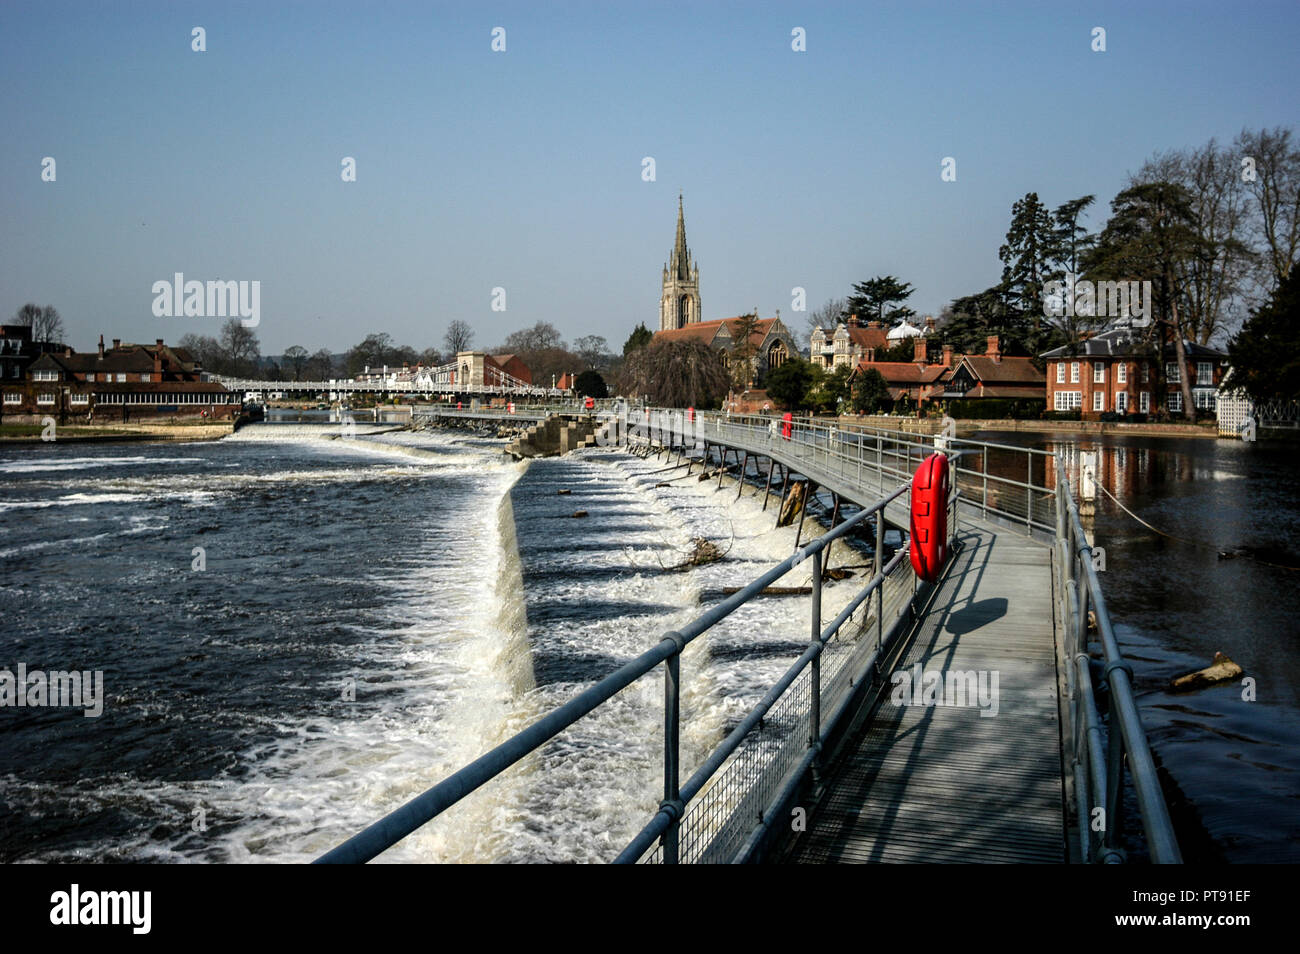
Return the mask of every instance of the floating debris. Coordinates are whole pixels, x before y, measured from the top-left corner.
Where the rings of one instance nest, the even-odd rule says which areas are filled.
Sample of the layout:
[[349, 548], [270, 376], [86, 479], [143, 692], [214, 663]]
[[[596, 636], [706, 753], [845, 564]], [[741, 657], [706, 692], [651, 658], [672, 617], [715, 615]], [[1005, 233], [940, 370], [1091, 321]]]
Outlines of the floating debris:
[[1170, 682], [1169, 689], [1174, 692], [1185, 692], [1237, 679], [1243, 675], [1244, 669], [1220, 652], [1216, 652], [1212, 664], [1207, 668], [1177, 677]]

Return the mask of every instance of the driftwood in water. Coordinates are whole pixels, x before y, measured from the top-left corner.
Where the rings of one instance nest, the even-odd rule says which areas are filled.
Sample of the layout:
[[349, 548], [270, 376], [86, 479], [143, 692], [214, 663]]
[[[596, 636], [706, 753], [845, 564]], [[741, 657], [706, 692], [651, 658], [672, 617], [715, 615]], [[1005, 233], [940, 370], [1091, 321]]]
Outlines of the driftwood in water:
[[574, 518], [585, 518], [588, 516], [588, 512], [584, 510], [576, 510], [571, 516]]
[[699, 566], [719, 561], [723, 558], [723, 554], [716, 545], [704, 538], [697, 537], [692, 539], [693, 551], [682, 566]]
[[557, 495], [569, 495], [572, 493], [571, 489], [557, 489]]
[[1243, 675], [1243, 668], [1221, 653], [1216, 652], [1212, 664], [1207, 668], [1177, 677], [1170, 682], [1169, 689], [1174, 692], [1185, 692], [1236, 679]]
[[[812, 586], [787, 587], [771, 586], [760, 591], [759, 596], [774, 596], [807, 595], [811, 594]], [[721, 593], [726, 596], [731, 596], [743, 589], [743, 587], [723, 587]]]
[[797, 517], [803, 512], [807, 490], [807, 481], [792, 484], [783, 502], [777, 526], [787, 526], [792, 524]]

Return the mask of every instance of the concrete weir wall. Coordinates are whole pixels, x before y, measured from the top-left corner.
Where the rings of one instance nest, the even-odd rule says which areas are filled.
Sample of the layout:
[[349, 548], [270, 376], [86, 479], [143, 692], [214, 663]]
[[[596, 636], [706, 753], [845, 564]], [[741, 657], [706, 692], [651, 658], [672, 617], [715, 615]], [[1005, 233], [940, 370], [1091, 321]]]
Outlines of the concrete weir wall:
[[508, 445], [505, 452], [518, 459], [561, 455], [577, 448], [595, 446], [599, 424], [591, 417], [569, 419], [559, 415], [554, 415], [531, 427]]

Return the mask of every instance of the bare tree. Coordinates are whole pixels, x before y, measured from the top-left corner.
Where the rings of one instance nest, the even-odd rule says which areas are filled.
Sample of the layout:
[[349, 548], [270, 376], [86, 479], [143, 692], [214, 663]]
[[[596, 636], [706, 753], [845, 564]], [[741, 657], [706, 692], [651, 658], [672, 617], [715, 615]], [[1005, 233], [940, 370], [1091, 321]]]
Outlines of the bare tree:
[[1190, 221], [1195, 239], [1177, 265], [1182, 325], [1189, 337], [1203, 345], [1227, 329], [1237, 298], [1245, 289], [1253, 267], [1253, 256], [1245, 242], [1248, 225], [1247, 193], [1235, 155], [1212, 140], [1198, 149], [1165, 152], [1148, 160], [1131, 180], [1133, 185], [1167, 182], [1181, 185], [1189, 198]]
[[200, 364], [205, 371], [218, 372], [222, 365], [221, 345], [215, 338], [190, 333], [181, 337], [177, 346], [190, 353], [191, 357]]
[[833, 330], [837, 324], [845, 318], [848, 305], [847, 298], [831, 298], [820, 307], [809, 313], [807, 317], [807, 333], [805, 337], [805, 343], [810, 342], [812, 333], [819, 328]]
[[299, 382], [302, 378], [302, 372], [309, 354], [306, 348], [299, 345], [294, 345], [286, 349], [283, 356], [284, 363], [293, 370], [294, 380]]
[[565, 349], [565, 344], [558, 329], [548, 322], [539, 321], [534, 326], [511, 333], [506, 339], [503, 347], [506, 352], [523, 353], [541, 351], [551, 349]]
[[589, 368], [600, 368], [606, 365], [610, 355], [607, 339], [603, 336], [593, 335], [578, 337], [573, 343], [573, 351], [581, 357]]
[[61, 343], [65, 332], [60, 315], [54, 307], [49, 305], [42, 307], [29, 302], [18, 309], [15, 315], [14, 324], [32, 327], [32, 341], [40, 343]]
[[256, 372], [258, 360], [260, 356], [260, 344], [255, 333], [237, 318], [230, 318], [222, 325], [219, 341], [225, 369], [223, 373], [235, 375], [250, 375]]
[[474, 332], [467, 322], [457, 319], [451, 322], [444, 337], [445, 350], [453, 357], [458, 353], [469, 349], [472, 343]]
[[648, 395], [651, 402], [666, 407], [718, 407], [729, 390], [730, 380], [723, 353], [699, 340], [660, 341], [632, 352], [625, 362], [623, 391], [632, 396]]
[[334, 376], [335, 360], [333, 354], [327, 349], [320, 349], [311, 356], [309, 363], [309, 373], [312, 378], [318, 380], [327, 380]]
[[1268, 268], [1260, 283], [1267, 298], [1287, 276], [1300, 251], [1300, 148], [1292, 143], [1291, 129], [1278, 128], [1256, 132], [1243, 130], [1234, 141], [1235, 172], [1255, 199], [1253, 230]]

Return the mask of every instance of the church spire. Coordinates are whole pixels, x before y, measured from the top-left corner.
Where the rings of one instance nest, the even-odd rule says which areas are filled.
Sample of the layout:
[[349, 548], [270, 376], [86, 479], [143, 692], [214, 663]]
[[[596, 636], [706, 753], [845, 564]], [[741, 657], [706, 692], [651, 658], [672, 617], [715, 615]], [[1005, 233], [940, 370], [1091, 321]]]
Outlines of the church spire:
[[680, 281], [690, 281], [691, 275], [690, 254], [686, 243], [682, 194], [679, 191], [679, 208], [675, 243], [669, 271]]

